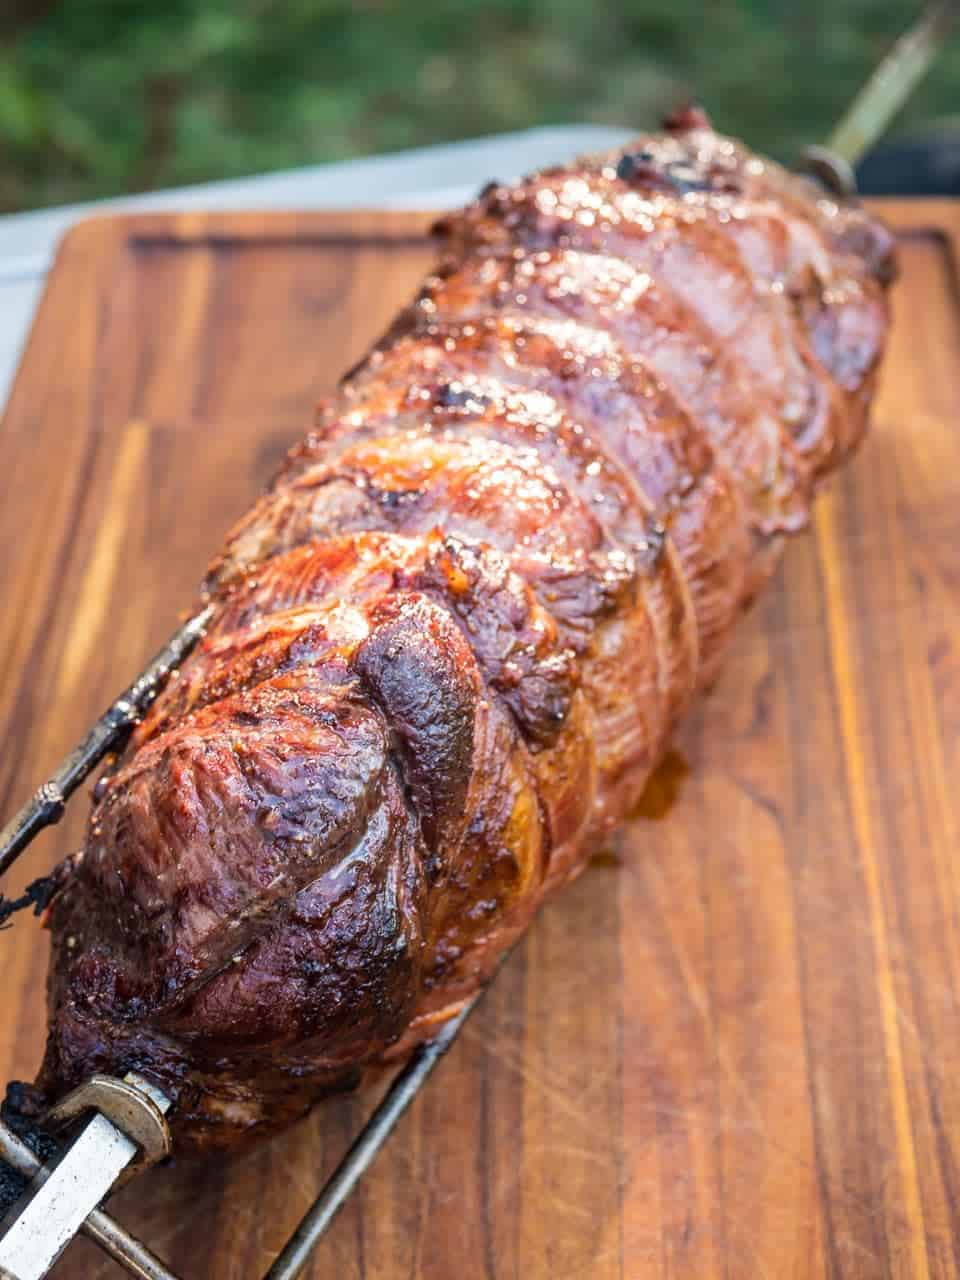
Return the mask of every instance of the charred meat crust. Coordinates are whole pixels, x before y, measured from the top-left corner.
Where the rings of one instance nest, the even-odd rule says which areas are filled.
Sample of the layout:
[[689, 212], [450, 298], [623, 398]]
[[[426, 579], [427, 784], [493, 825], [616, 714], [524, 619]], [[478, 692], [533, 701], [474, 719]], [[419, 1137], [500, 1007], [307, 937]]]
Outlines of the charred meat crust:
[[816, 485], [861, 439], [887, 323], [885, 288], [894, 274], [891, 236], [878, 223], [713, 132], [701, 111], [688, 110], [624, 150], [485, 189], [471, 206], [438, 225], [443, 257], [417, 297], [326, 406], [263, 497], [231, 532], [202, 589], [216, 607], [213, 622], [99, 786], [83, 850], [62, 866], [48, 914], [53, 938], [48, 1049], [33, 1098], [56, 1096], [94, 1070], [139, 1070], [171, 1093], [176, 1146], [182, 1151], [229, 1147], [289, 1124], [319, 1099], [410, 1051], [484, 981], [550, 890], [579, 872], [598, 837], [626, 815], [694, 692], [713, 681], [737, 620], [774, 569], [785, 536], [804, 526]]

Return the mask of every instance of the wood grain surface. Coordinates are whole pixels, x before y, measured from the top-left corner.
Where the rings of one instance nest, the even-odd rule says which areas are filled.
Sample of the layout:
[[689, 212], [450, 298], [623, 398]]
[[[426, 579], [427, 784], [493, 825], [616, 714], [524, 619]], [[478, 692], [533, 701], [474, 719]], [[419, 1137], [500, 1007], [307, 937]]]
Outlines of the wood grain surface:
[[[883, 209], [901, 232], [903, 277], [895, 296], [896, 323], [871, 437], [857, 460], [819, 501], [812, 533], [794, 542], [774, 587], [745, 623], [724, 677], [679, 735], [678, 797], [663, 820], [639, 817], [576, 885], [551, 902], [316, 1255], [310, 1276], [351, 1280], [661, 1280], [960, 1277], [960, 709], [960, 375], [959, 208], [949, 203], [886, 203]], [[312, 404], [380, 331], [432, 260], [423, 215], [276, 215], [121, 218], [91, 222], [70, 233], [57, 260], [0, 434], [0, 814], [20, 803], [170, 631], [223, 532], [309, 421]], [[244, 1280], [261, 1274], [370, 1109], [371, 1095], [329, 1103], [289, 1134], [234, 1162], [157, 1169], [114, 1199], [114, 1211], [188, 1280]], [[47, 941], [34, 920], [22, 917], [1, 936], [0, 1079], [31, 1077], [42, 1049]], [[62, 826], [39, 840], [5, 887], [11, 892], [79, 844], [87, 804], [79, 796]], [[78, 1241], [55, 1273], [63, 1279], [120, 1274], [90, 1244]]]

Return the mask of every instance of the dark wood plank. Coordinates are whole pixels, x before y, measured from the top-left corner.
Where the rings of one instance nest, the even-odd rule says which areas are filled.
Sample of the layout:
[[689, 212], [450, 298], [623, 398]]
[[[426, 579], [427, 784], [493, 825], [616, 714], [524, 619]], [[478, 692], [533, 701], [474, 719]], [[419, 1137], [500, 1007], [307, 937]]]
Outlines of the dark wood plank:
[[[884, 204], [902, 239], [903, 276], [874, 432], [856, 462], [821, 499], [812, 534], [792, 545], [776, 585], [747, 622], [719, 687], [696, 710], [677, 741], [689, 771], [666, 818], [635, 820], [608, 853], [546, 911], [318, 1253], [310, 1275], [445, 1280], [821, 1277], [948, 1277], [960, 1275], [960, 1082], [953, 1068], [960, 1032], [960, 797], [960, 661], [955, 636], [960, 579], [960, 346], [959, 209], [946, 202]], [[424, 215], [265, 215], [112, 218], [81, 226], [62, 246], [0, 434], [5, 500], [0, 506], [0, 726], [0, 812], [16, 805], [170, 630], [224, 529], [309, 421], [311, 406], [383, 327], [432, 260]], [[158, 1169], [117, 1196], [114, 1208], [185, 1276], [228, 1280], [260, 1274], [373, 1104], [373, 1094], [333, 1102], [261, 1150], [217, 1166]], [[31, 920], [0, 935], [6, 995], [0, 1033], [0, 1079], [30, 1076], [42, 1046], [46, 941]], [[79, 800], [60, 829], [41, 838], [11, 879], [15, 889], [79, 842], [85, 807]], [[117, 1274], [89, 1245], [79, 1243], [57, 1270], [65, 1278]]]

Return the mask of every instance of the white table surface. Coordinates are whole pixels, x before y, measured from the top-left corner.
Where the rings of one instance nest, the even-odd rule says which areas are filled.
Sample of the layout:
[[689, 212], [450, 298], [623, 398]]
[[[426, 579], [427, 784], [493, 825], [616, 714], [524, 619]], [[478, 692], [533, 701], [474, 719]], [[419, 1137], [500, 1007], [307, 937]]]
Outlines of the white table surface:
[[492, 179], [508, 180], [534, 168], [570, 159], [577, 154], [618, 145], [632, 136], [627, 130], [593, 126], [567, 127], [557, 126], [501, 135], [345, 162], [105, 201], [0, 217], [0, 406], [5, 402], [42, 288], [58, 243], [64, 232], [87, 215], [136, 210], [240, 209], [451, 208], [468, 200], [483, 183]]

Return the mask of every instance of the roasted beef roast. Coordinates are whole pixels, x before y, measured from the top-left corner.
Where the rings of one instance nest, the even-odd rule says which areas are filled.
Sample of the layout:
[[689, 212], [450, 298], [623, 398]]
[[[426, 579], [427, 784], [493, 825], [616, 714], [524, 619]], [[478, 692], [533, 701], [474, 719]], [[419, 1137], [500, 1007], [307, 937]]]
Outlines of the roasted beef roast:
[[875, 221], [714, 132], [700, 112], [687, 111], [626, 149], [485, 189], [466, 210], [439, 223], [440, 264], [374, 351], [350, 375], [211, 567], [201, 595], [217, 610], [206, 637], [168, 685], [97, 793], [84, 849], [63, 865], [48, 917], [53, 936], [49, 1042], [37, 1088], [49, 1100], [95, 1071], [139, 1070], [169, 1093], [178, 1150], [225, 1147], [276, 1129], [426, 1038], [484, 982], [550, 891], [570, 879], [635, 803], [673, 728], [697, 691], [714, 680], [737, 620], [774, 569], [785, 536], [804, 527], [817, 483], [849, 455], [862, 435], [888, 320], [885, 287], [893, 277], [892, 238]]

